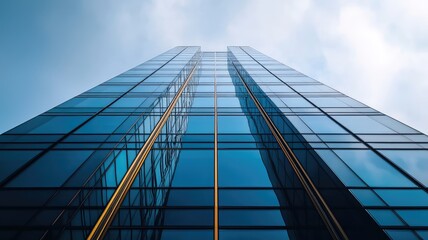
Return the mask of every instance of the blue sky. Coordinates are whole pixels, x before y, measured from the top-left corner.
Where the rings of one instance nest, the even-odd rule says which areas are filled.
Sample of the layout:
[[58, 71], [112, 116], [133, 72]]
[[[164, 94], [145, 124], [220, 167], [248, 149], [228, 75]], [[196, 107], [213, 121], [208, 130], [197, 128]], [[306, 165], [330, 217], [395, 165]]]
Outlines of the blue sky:
[[422, 0], [347, 1], [275, 0], [217, 0], [213, 1], [189, 0], [132, 0], [128, 1], [100, 0], [37, 0], [1, 0], [0, 5], [0, 118], [0, 132], [3, 132], [116, 75], [143, 62], [176, 45], [200, 45], [205, 50], [225, 50], [227, 45], [248, 45], [322, 82], [423, 132], [428, 133], [428, 23], [428, 1]]

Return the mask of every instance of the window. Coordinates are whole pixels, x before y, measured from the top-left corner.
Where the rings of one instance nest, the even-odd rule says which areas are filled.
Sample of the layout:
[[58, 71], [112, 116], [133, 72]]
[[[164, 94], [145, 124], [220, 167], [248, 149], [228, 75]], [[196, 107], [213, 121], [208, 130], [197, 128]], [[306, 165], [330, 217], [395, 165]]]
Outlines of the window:
[[334, 118], [337, 120], [347, 128], [351, 131], [358, 134], [361, 133], [394, 133], [394, 131], [380, 123], [367, 116], [335, 116]]
[[179, 158], [177, 164], [172, 184], [173, 187], [212, 187], [214, 179], [214, 163], [213, 158], [214, 154], [212, 150], [181, 150]]
[[405, 225], [403, 223], [393, 211], [389, 210], [368, 210], [370, 214], [376, 221], [379, 225], [384, 226], [401, 226]]
[[329, 150], [315, 150], [318, 154], [334, 173], [342, 182], [344, 185], [349, 187], [352, 186], [365, 186], [365, 185], [355, 173], [336, 155], [331, 151]]
[[301, 119], [311, 128], [314, 133], [346, 133], [346, 131], [333, 121], [327, 117], [325, 116], [301, 116]]
[[286, 226], [280, 210], [279, 209], [269, 210], [260, 209], [244, 210], [230, 210], [221, 209], [219, 212], [219, 224], [222, 226]]
[[266, 239], [273, 240], [288, 240], [289, 238], [287, 230], [280, 229], [276, 230], [259, 230], [251, 229], [249, 230], [245, 229], [240, 229], [238, 230], [220, 230], [219, 237], [220, 240], [236, 240], [240, 239], [253, 240], [262, 240]]
[[419, 181], [426, 186], [428, 186], [428, 151], [424, 150], [384, 150], [380, 152], [388, 158], [402, 169], [414, 177]]
[[214, 133], [214, 117], [212, 116], [189, 116], [188, 119], [188, 124], [186, 132], [188, 134], [207, 133]]
[[82, 123], [89, 117], [85, 116], [56, 116], [54, 117], [53, 117], [48, 121], [38, 127], [34, 128], [30, 133], [48, 133], [53, 134], [55, 133], [60, 134], [64, 134], [69, 132]]
[[20, 167], [39, 153], [41, 151], [22, 151], [24, 150], [16, 151], [11, 151], [3, 150], [1, 151], [0, 152], [0, 181], [4, 180], [3, 179], [11, 174]]
[[428, 203], [428, 195], [425, 191], [421, 190], [409, 189], [410, 190], [404, 189], [393, 189], [389, 190], [379, 189], [374, 191], [390, 206], [396, 206], [394, 207], [404, 206], [409, 207], [413, 206], [415, 207], [422, 206], [426, 206]]
[[104, 134], [113, 133], [126, 118], [126, 116], [96, 116], [96, 117], [92, 119], [87, 123], [79, 129], [78, 128], [77, 133], [91, 133]]
[[251, 132], [248, 124], [248, 120], [246, 116], [219, 116], [218, 119], [218, 132], [221, 133], [249, 133]]
[[[273, 189], [265, 190], [248, 190], [244, 189], [238, 190], [234, 189], [232, 190], [228, 190], [224, 189], [219, 191], [219, 205], [222, 206], [279, 206], [278, 197]], [[280, 189], [276, 191], [281, 191]]]
[[219, 187], [272, 187], [266, 168], [261, 158], [260, 152], [257, 150], [219, 150], [218, 154], [219, 160]]
[[376, 154], [369, 150], [333, 150], [355, 173], [371, 187], [413, 187], [414, 184]]
[[9, 186], [14, 187], [60, 187], [88, 157], [93, 152], [91, 151], [77, 150], [79, 151], [51, 151], [49, 152], [30, 166], [16, 178], [10, 182]]
[[163, 240], [179, 240], [200, 239], [204, 239], [208, 240], [213, 239], [213, 231], [211, 230], [190, 229], [184, 230], [175, 230], [163, 229], [162, 232], [160, 239]]

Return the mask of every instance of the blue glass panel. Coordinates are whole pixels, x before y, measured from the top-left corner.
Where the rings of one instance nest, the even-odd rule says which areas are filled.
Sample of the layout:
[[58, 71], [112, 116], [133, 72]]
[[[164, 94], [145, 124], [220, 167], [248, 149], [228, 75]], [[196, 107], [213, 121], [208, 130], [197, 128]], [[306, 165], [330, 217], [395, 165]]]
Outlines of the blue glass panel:
[[[282, 85], [273, 85], [269, 86], [269, 92], [283, 93], [287, 93], [294, 92], [293, 90], [284, 84], [280, 84]], [[276, 80], [275, 82], [277, 82]]]
[[213, 186], [214, 172], [214, 165], [213, 158], [214, 154], [212, 150], [182, 150], [180, 153], [172, 183], [172, 186], [177, 187], [209, 187]]
[[218, 132], [221, 133], [251, 133], [248, 123], [248, 120], [246, 116], [219, 116], [218, 119]]
[[425, 191], [421, 190], [417, 190], [411, 189], [408, 190], [404, 189], [393, 189], [389, 190], [379, 189], [380, 190], [375, 190], [384, 201], [390, 206], [428, 206], [428, 195]]
[[235, 92], [235, 89], [234, 85], [217, 85], [217, 91], [221, 93], [230, 92]]
[[116, 82], [119, 83], [135, 83], [139, 82], [143, 80], [143, 77], [137, 76], [139, 77], [122, 76], [117, 76], [107, 81], [107, 82], [116, 83]]
[[193, 190], [185, 189], [173, 189], [169, 190], [167, 206], [213, 206], [213, 202], [214, 198], [213, 190], [201, 190], [191, 189]]
[[197, 89], [195, 90], [198, 92], [208, 92], [213, 93], [214, 91], [214, 85], [198, 85]]
[[346, 133], [346, 131], [333, 121], [327, 117], [325, 116], [301, 116], [301, 119], [307, 124], [309, 128], [311, 128], [314, 133]]
[[283, 108], [283, 107], [287, 107], [287, 106], [283, 101], [282, 102], [280, 98], [276, 97], [270, 97], [271, 101], [278, 107]]
[[213, 225], [213, 210], [199, 209], [166, 209], [165, 212], [163, 224], [167, 226], [169, 225], [176, 226], [209, 226]]
[[219, 174], [219, 186], [224, 187], [273, 187], [270, 180], [266, 169], [261, 158], [259, 151], [255, 150], [219, 150], [218, 152], [219, 164], [218, 162]]
[[61, 186], [82, 163], [88, 158], [92, 151], [78, 150], [80, 151], [51, 151], [31, 165], [9, 184], [8, 186], [15, 187], [57, 187]]
[[388, 158], [402, 169], [411, 175], [426, 186], [428, 186], [428, 150], [385, 150], [380, 152]]
[[281, 98], [282, 101], [289, 107], [313, 107], [313, 105], [311, 104], [303, 98], [299, 97], [300, 98], [294, 97], [290, 98]]
[[235, 190], [219, 190], [219, 205], [222, 206], [279, 206], [278, 198], [274, 190], [239, 190], [233, 189]]
[[319, 107], [349, 107], [348, 105], [341, 101], [336, 98], [324, 97], [323, 97], [315, 98], [309, 98], [309, 100]]
[[201, 239], [206, 239], [208, 240], [213, 239], [213, 231], [211, 230], [201, 230], [197, 229], [183, 230], [172, 230], [164, 229], [166, 230], [162, 230], [161, 238], [159, 239], [164, 240], [180, 240]]
[[372, 118], [390, 128], [397, 132], [402, 133], [417, 133], [419, 132], [406, 125], [388, 116], [373, 116]]
[[384, 226], [400, 226], [404, 225], [402, 221], [398, 218], [394, 212], [390, 210], [368, 210], [369, 212], [379, 225]]
[[356, 100], [349, 97], [341, 97], [340, 100], [344, 102], [348, 105], [352, 107], [367, 107], [367, 106], [361, 103]]
[[397, 213], [403, 218], [405, 222], [411, 226], [428, 226], [428, 210], [397, 210]]
[[341, 135], [337, 134], [333, 135], [327, 134], [325, 135], [321, 134], [317, 136], [323, 140], [323, 141], [328, 142], [358, 142], [358, 140], [356, 138], [351, 135]]
[[112, 103], [111, 107], [137, 107], [143, 103], [143, 102], [149, 100], [146, 98], [135, 98], [127, 97], [123, 97], [117, 101], [113, 104]]
[[189, 116], [188, 119], [188, 124], [187, 128], [186, 133], [214, 133], [214, 117], [212, 116]]
[[104, 107], [106, 106], [114, 100], [116, 99], [114, 98], [73, 98], [68, 101], [58, 106], [59, 107]]
[[298, 132], [302, 134], [305, 133], [313, 133], [313, 132], [302, 120], [302, 119], [296, 116], [288, 116], [287, 118], [290, 120], [293, 125], [297, 130]]
[[428, 239], [428, 230], [420, 230], [422, 231], [417, 231], [418, 235], [422, 237], [422, 239]]
[[217, 76], [216, 78], [216, 82], [219, 83], [232, 83], [232, 79], [230, 77], [222, 76], [221, 77]]
[[167, 85], [152, 85], [142, 84], [144, 85], [140, 85], [134, 88], [131, 92], [143, 92], [147, 93], [158, 92], [162, 92], [169, 86]]
[[336, 91], [324, 85], [294, 85], [293, 87], [296, 91], [301, 92], [333, 92]]
[[359, 133], [371, 133], [369, 134], [378, 133], [394, 133], [394, 131], [382, 124], [376, 121], [368, 116], [335, 116], [334, 118], [337, 120], [347, 128], [351, 131], [358, 134]]
[[220, 226], [285, 226], [285, 222], [281, 213], [280, 209], [268, 210], [259, 210], [254, 209], [250, 210], [219, 210], [219, 222]]
[[315, 150], [318, 154], [335, 174], [342, 182], [345, 186], [366, 186], [354, 172], [339, 158], [333, 152], [329, 150]]
[[78, 128], [77, 133], [89, 133], [106, 134], [114, 132], [114, 131], [126, 118], [126, 116], [97, 116], [91, 120], [79, 129]]
[[399, 172], [373, 152], [369, 150], [333, 150], [356, 174], [370, 186], [375, 187], [412, 187], [415, 185]]
[[[386, 233], [392, 238], [390, 239], [397, 240], [415, 240], [420, 239], [410, 230], [386, 230]], [[425, 239], [424, 237], [423, 239]]]
[[24, 164], [38, 154], [41, 151], [27, 151], [22, 150], [18, 151], [0, 151], [0, 181], [2, 180]]
[[385, 205], [382, 201], [372, 190], [360, 189], [353, 189], [349, 191], [353, 192], [352, 193], [363, 206], [383, 206]]
[[97, 86], [87, 91], [88, 92], [104, 92], [102, 93], [109, 92], [125, 92], [132, 88], [134, 86], [130, 86], [114, 85], [115, 86], [109, 85], [99, 85], [101, 86]]
[[208, 98], [196, 97], [193, 102], [192, 107], [214, 107], [214, 98]]
[[226, 98], [220, 97], [216, 99], [218, 100], [217, 101], [218, 107], [241, 107], [241, 105], [238, 98], [232, 97]]
[[287, 240], [291, 238], [289, 238], [287, 230], [245, 230], [242, 229], [238, 230], [220, 230], [219, 235], [219, 239], [222, 240], [239, 240], [243, 239], [248, 240], [267, 240], [265, 239], [274, 240]]
[[33, 134], [42, 133], [47, 133], [54, 134], [52, 133], [64, 134], [69, 132], [82, 123], [89, 117], [87, 116], [56, 116], [54, 117], [53, 117], [48, 121], [38, 127], [34, 128], [30, 133], [35, 133]]

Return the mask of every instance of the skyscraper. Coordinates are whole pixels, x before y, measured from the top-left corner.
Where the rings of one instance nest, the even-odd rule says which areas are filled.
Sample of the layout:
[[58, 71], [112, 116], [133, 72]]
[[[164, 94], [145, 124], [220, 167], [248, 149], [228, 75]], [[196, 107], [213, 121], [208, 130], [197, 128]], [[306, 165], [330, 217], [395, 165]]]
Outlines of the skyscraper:
[[1, 135], [0, 166], [0, 239], [284, 239], [428, 239], [428, 137], [421, 133], [249, 47], [229, 47], [226, 52], [202, 52], [199, 47], [176, 47], [77, 96]]

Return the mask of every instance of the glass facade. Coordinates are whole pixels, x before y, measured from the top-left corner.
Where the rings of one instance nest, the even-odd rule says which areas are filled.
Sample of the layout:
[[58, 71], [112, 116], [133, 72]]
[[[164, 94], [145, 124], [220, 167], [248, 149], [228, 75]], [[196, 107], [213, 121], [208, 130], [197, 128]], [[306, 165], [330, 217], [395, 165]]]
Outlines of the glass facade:
[[421, 133], [249, 47], [230, 47], [224, 52], [204, 52], [198, 47], [180, 45], [107, 81], [0, 135], [0, 239], [223, 239], [428, 239], [428, 137]]

